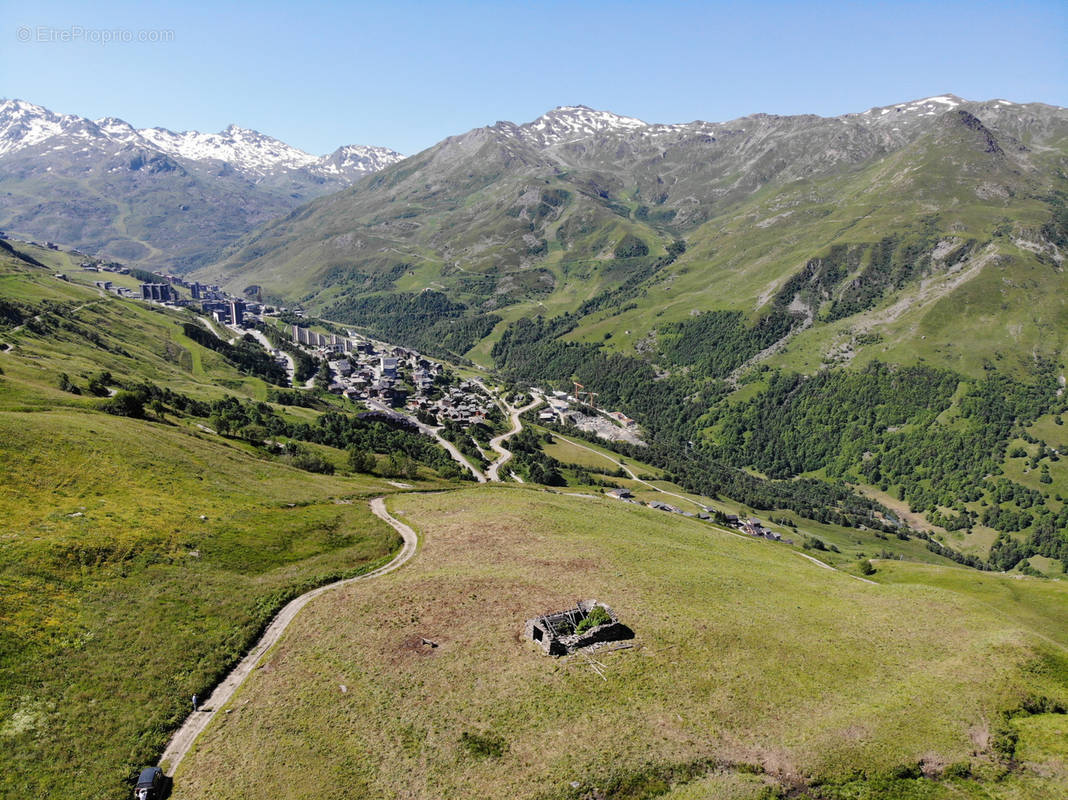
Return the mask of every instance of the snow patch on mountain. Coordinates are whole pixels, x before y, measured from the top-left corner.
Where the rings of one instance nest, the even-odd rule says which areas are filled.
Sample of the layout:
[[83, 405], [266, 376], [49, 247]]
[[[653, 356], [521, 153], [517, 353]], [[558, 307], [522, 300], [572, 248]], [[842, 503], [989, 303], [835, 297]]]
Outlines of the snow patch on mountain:
[[545, 146], [551, 146], [585, 139], [602, 133], [632, 130], [649, 127], [644, 121], [635, 118], [618, 115], [607, 111], [598, 111], [582, 105], [557, 107], [531, 122], [518, 127], [517, 131], [521, 138]]
[[231, 124], [222, 132], [215, 134], [206, 134], [194, 131], [176, 133], [162, 128], [140, 129], [139, 134], [159, 150], [169, 155], [197, 161], [216, 160], [226, 162], [245, 172], [263, 173], [279, 169], [297, 169], [311, 165], [318, 161], [317, 157], [260, 133]]
[[403, 155], [389, 148], [358, 145], [349, 145], [338, 148], [335, 152], [317, 160], [313, 170], [317, 173], [326, 174], [340, 174], [357, 171], [367, 173], [376, 172], [404, 159]]
[[873, 108], [859, 114], [846, 114], [843, 118], [852, 119], [868, 124], [879, 123], [890, 121], [897, 123], [902, 121], [907, 122], [922, 116], [935, 116], [962, 105], [966, 101], [954, 95], [939, 95], [905, 103], [901, 103], [890, 106]]
[[19, 149], [41, 143], [73, 126], [80, 119], [71, 115], [58, 115], [39, 106], [19, 100], [0, 102], [0, 155]]

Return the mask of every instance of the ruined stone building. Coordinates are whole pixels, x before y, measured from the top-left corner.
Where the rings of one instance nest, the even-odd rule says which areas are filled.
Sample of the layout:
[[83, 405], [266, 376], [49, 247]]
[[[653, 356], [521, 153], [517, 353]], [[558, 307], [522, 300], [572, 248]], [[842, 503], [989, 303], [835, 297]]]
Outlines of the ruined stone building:
[[572, 608], [563, 611], [542, 615], [526, 621], [525, 634], [527, 638], [539, 644], [547, 654], [555, 656], [566, 655], [595, 644], [631, 639], [634, 635], [630, 628], [619, 622], [613, 610], [605, 604], [592, 599], [582, 601]]

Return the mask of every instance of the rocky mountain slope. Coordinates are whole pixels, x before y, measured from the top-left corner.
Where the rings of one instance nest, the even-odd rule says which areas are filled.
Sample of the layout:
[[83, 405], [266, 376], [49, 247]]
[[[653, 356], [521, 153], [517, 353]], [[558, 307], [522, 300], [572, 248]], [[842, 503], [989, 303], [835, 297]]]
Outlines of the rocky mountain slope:
[[[944, 95], [840, 117], [754, 115], [730, 122], [658, 125], [582, 107], [560, 107], [525, 125], [502, 122], [450, 138], [348, 189], [313, 202], [240, 241], [222, 262], [202, 272], [239, 289], [254, 285], [354, 322], [367, 305], [358, 298], [395, 291], [442, 290], [472, 314], [494, 313], [513, 320], [533, 311], [580, 311], [583, 303], [606, 291], [641, 292], [644, 300], [596, 333], [629, 333], [609, 345], [629, 352], [660, 323], [717, 308], [733, 308], [753, 317], [765, 310], [788, 279], [838, 244], [862, 247], [853, 274], [872, 258], [867, 247], [889, 236], [916, 238], [923, 227], [923, 253], [908, 254], [914, 265], [890, 282], [884, 274], [862, 292], [841, 277], [797, 298], [793, 311], [810, 314], [819, 329], [821, 304], [839, 300], [835, 318], [867, 313], [934, 273], [942, 274], [961, 261], [943, 258], [970, 241], [968, 253], [1026, 260], [1062, 258], [1051, 226], [1064, 180], [1068, 112], [1056, 107], [999, 100], [976, 103]], [[650, 263], [681, 239], [688, 251], [654, 268]], [[928, 288], [927, 297], [941, 297], [945, 288]]]
[[22, 100], [0, 100], [0, 228], [39, 239], [54, 240], [96, 254], [146, 266], [176, 270], [187, 269], [213, 259], [219, 250], [236, 238], [308, 200], [344, 188], [364, 176], [402, 160], [402, 155], [383, 147], [345, 146], [326, 156], [314, 156], [261, 133], [232, 125], [220, 133], [174, 132], [160, 128], [137, 129], [119, 118], [93, 120], [53, 112]]

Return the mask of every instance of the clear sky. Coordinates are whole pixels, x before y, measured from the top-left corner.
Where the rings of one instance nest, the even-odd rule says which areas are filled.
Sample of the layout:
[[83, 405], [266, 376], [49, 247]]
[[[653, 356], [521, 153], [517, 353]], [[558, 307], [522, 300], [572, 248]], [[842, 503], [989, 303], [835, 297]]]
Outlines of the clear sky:
[[386, 145], [410, 155], [447, 136], [504, 119], [525, 123], [556, 105], [583, 104], [655, 122], [724, 121], [753, 112], [838, 114], [948, 92], [970, 99], [1000, 98], [1068, 105], [1068, 1], [1003, 2], [629, 2], [625, 0], [517, 0], [494, 2], [249, 2], [65, 2], [0, 0], [0, 95], [88, 117], [116, 116], [137, 126], [218, 131], [233, 121], [320, 155], [348, 143]]

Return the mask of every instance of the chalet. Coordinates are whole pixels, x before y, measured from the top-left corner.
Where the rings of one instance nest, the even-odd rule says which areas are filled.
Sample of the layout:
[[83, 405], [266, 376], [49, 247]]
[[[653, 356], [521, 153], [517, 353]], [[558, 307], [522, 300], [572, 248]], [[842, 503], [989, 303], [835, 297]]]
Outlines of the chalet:
[[657, 501], [653, 501], [649, 503], [649, 507], [659, 510], [679, 514], [684, 513], [679, 509], [669, 504]]
[[433, 384], [433, 379], [422, 369], [416, 369], [413, 373], [413, 383], [417, 389], [424, 390], [429, 389]]

